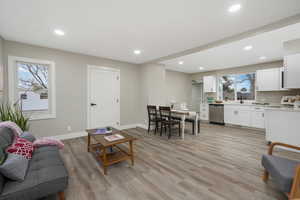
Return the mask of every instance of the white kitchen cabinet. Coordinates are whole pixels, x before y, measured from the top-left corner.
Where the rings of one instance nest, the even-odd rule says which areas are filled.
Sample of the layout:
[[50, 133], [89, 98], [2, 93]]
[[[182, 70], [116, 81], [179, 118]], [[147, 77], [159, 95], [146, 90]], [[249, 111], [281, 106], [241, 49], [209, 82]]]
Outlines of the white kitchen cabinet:
[[281, 79], [281, 72], [280, 68], [273, 68], [269, 69], [259, 70], [256, 72], [256, 90], [259, 91], [277, 91], [281, 90], [281, 83], [280, 85]]
[[266, 141], [271, 142], [279, 142], [297, 146], [300, 146], [299, 122], [300, 116], [300, 112], [299, 110], [289, 109], [266, 109], [265, 113], [266, 127]]
[[262, 128], [262, 130], [265, 126], [264, 123], [264, 109], [262, 108], [256, 107], [253, 105], [226, 105], [225, 103], [224, 110], [224, 122], [228, 124], [243, 126], [248, 127], [258, 128]]
[[204, 103], [202, 104], [200, 104], [200, 117], [199, 115], [200, 120], [203, 120], [208, 121], [209, 119], [209, 105]]
[[251, 115], [252, 117], [251, 113], [252, 114], [251, 110], [239, 110], [238, 119], [238, 125], [243, 126], [245, 126], [250, 127], [251, 125]]
[[264, 115], [264, 111], [260, 110], [255, 110], [252, 112], [251, 119], [251, 127], [260, 128], [262, 129], [265, 128], [265, 122]]
[[239, 124], [239, 111], [238, 107], [230, 105], [224, 105], [224, 122], [228, 124]]
[[215, 76], [204, 76], [203, 78], [203, 82], [204, 92], [207, 93], [212, 92], [216, 92], [216, 87], [217, 83], [216, 83], [217, 81]]
[[285, 77], [285, 88], [291, 89], [300, 88], [300, 54], [296, 54], [292, 55], [289, 55], [284, 57]]

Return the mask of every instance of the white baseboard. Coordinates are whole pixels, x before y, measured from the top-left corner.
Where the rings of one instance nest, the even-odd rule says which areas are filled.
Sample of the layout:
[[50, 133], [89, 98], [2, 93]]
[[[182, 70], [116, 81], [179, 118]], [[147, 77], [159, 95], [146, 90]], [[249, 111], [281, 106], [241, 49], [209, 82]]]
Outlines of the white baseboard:
[[75, 132], [61, 135], [53, 136], [49, 136], [52, 138], [62, 140], [72, 139], [75, 138], [87, 136], [87, 132], [83, 131], [81, 132]]
[[116, 127], [117, 129], [122, 130], [134, 128], [138, 127], [142, 128], [147, 129], [147, 126], [143, 124], [131, 124], [127, 125], [122, 125], [118, 127]]
[[122, 130], [134, 128], [138, 127], [139, 124], [130, 124], [128, 125], [121, 125], [115, 128], [119, 129], [117, 130]]
[[145, 129], [148, 129], [147, 125], [143, 124], [138, 124], [138, 126], [137, 127]]
[[[52, 138], [62, 140], [72, 139], [75, 138], [87, 136], [87, 132], [83, 131], [81, 132], [76, 132], [64, 134], [63, 135], [51, 136], [49, 137]], [[142, 128], [147, 129], [147, 126], [142, 124], [131, 124], [127, 125], [122, 125], [118, 127], [116, 127], [117, 129], [122, 130], [134, 128], [138, 127]]]

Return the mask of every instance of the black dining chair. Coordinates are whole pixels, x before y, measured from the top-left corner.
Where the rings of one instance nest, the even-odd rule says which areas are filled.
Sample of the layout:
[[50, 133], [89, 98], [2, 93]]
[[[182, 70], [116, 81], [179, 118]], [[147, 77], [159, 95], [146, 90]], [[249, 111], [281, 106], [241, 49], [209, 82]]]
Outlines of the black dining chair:
[[170, 138], [172, 133], [172, 127], [178, 125], [178, 129], [179, 137], [181, 134], [181, 122], [172, 118], [171, 112], [171, 108], [166, 106], [159, 106], [160, 119], [161, 127], [160, 134], [162, 137], [162, 132], [164, 128], [166, 133], [166, 129], [168, 128], [169, 134], [168, 133], [168, 138]]
[[[192, 124], [192, 134], [195, 135], [195, 126], [196, 122], [195, 124], [196, 120], [193, 118], [187, 117], [185, 120], [185, 122], [188, 122]], [[199, 134], [200, 132], [200, 121], [198, 118], [198, 123], [197, 130]], [[173, 116], [171, 117], [175, 120], [181, 120], [181, 117], [175, 116]]]
[[147, 105], [148, 117], [148, 134], [150, 131], [151, 125], [155, 125], [155, 130], [154, 128], [155, 132], [154, 131], [155, 135], [158, 130], [159, 122], [161, 121], [158, 115], [157, 108], [155, 105]]

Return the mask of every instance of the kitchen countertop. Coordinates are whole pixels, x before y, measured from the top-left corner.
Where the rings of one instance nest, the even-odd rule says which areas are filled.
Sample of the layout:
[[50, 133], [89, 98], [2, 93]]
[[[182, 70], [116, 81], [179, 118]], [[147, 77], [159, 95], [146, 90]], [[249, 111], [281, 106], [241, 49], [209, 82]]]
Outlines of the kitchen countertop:
[[274, 111], [278, 111], [293, 112], [300, 112], [300, 109], [296, 109], [292, 107], [282, 107], [276, 108], [278, 107], [274, 108], [276, 107], [266, 107], [265, 110]]
[[[242, 106], [250, 106], [262, 108], [266, 110], [275, 111], [281, 111], [296, 112], [300, 112], [300, 109], [296, 109], [292, 107], [287, 107], [281, 104], [268, 104], [270, 105], [259, 104], [247, 103], [241, 104], [238, 102], [225, 102], [220, 104], [225, 105]], [[209, 103], [211, 104], [221, 105], [218, 103]]]

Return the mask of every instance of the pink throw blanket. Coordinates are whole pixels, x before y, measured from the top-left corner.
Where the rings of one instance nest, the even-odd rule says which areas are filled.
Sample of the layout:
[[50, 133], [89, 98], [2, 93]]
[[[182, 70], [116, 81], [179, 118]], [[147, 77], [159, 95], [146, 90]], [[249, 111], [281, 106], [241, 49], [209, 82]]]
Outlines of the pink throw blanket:
[[40, 138], [42, 139], [38, 139], [33, 142], [33, 146], [35, 147], [48, 146], [56, 146], [60, 149], [63, 149], [64, 145], [63, 142], [62, 142], [59, 140], [51, 138]]
[[[60, 149], [61, 149], [65, 146], [64, 145], [61, 141], [56, 139], [50, 138], [45, 137], [45, 138], [38, 139], [33, 142], [33, 146], [35, 147], [46, 146], [56, 146]], [[23, 132], [19, 127], [18, 125], [13, 122], [9, 121], [4, 121], [6, 122], [0, 122], [0, 128], [5, 128], [3, 127], [10, 128], [12, 130], [15, 137], [14, 136], [14, 140], [15, 142], [16, 138], [20, 138], [19, 137]]]
[[15, 137], [13, 138], [18, 138], [23, 132], [16, 123], [9, 121], [3, 121], [5, 122], [0, 122], [0, 128], [5, 128], [3, 127], [10, 128], [12, 130]]

